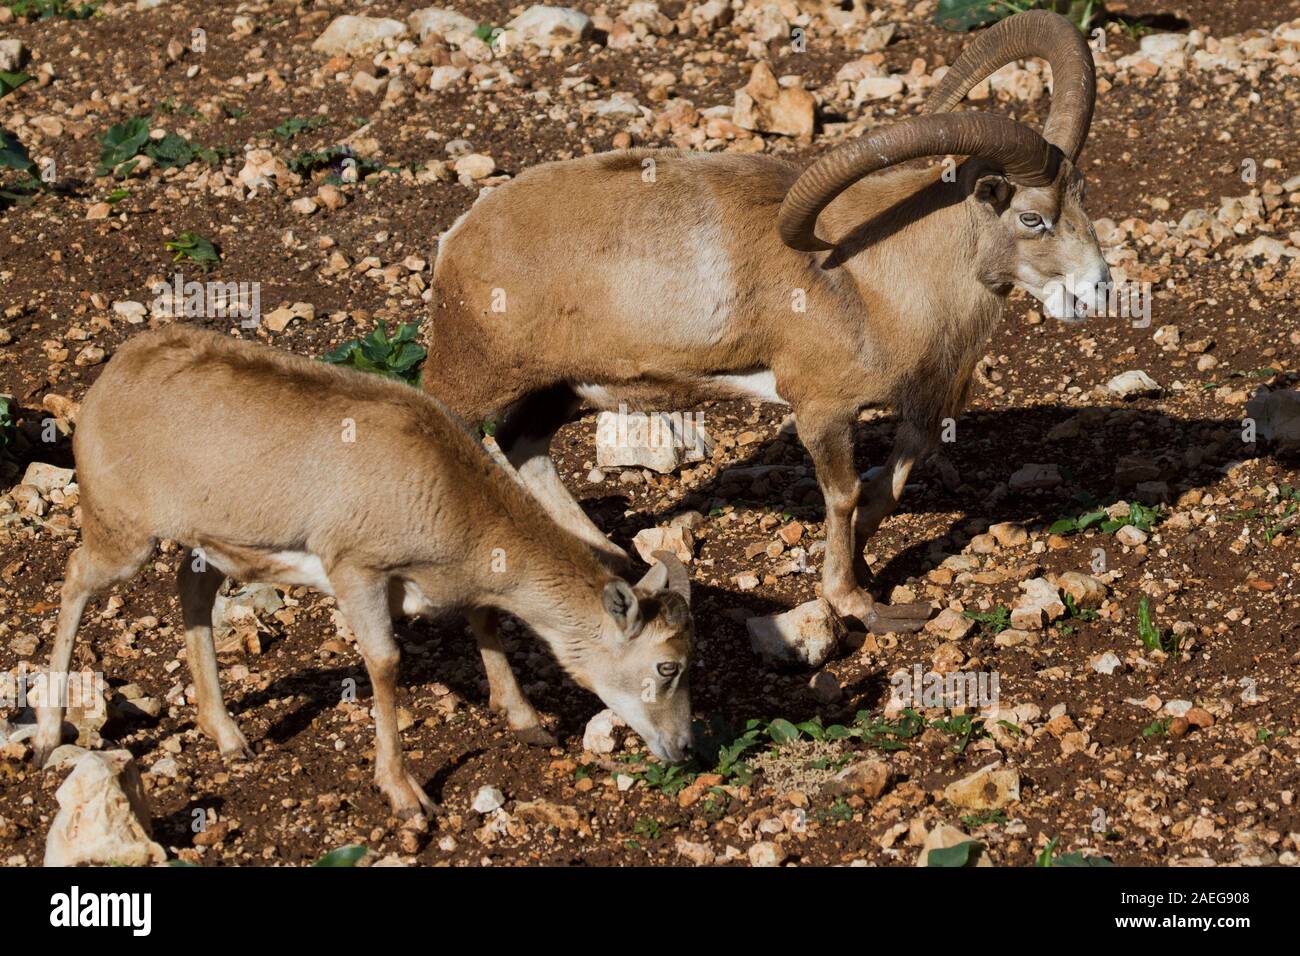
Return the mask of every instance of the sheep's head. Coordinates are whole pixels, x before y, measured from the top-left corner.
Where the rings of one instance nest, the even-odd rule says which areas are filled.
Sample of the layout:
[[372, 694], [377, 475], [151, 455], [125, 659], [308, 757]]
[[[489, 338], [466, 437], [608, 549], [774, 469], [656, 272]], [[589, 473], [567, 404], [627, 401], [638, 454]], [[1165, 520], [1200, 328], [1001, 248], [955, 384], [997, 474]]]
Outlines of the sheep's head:
[[[1042, 301], [1048, 313], [1063, 319], [1096, 309], [1108, 292], [1109, 275], [1083, 204], [1083, 179], [1075, 164], [1089, 130], [1095, 95], [1095, 70], [1090, 51], [1080, 32], [1064, 17], [1040, 9], [1010, 17], [976, 37], [937, 85], [926, 106], [929, 113], [875, 129], [826, 155], [802, 174], [784, 199], [777, 224], [786, 245], [804, 252], [831, 248], [815, 234], [818, 214], [844, 189], [873, 172], [916, 158], [948, 154], [971, 157], [962, 166], [960, 182], [978, 224], [980, 279], [1001, 293], [1017, 285]], [[1009, 61], [1039, 55], [1051, 63], [1054, 102], [1042, 135], [1009, 118], [978, 112], [950, 112], [976, 84]]]
[[1110, 287], [1110, 275], [1084, 204], [1084, 178], [1069, 160], [1060, 159], [1054, 180], [1046, 186], [1017, 186], [1005, 176], [977, 162], [964, 169], [962, 178], [969, 183], [969, 201], [974, 205], [984, 251], [981, 280], [993, 289], [1021, 288], [1040, 301], [1047, 313], [1056, 319], [1071, 320], [1096, 313], [1105, 306]]
[[691, 746], [691, 711], [689, 701], [688, 673], [693, 631], [692, 618], [689, 608], [689, 576], [682, 563], [669, 553], [657, 552], [654, 566], [634, 587], [618, 577], [607, 584], [602, 595], [606, 618], [600, 640], [583, 668], [572, 672], [576, 679], [595, 693], [638, 733], [656, 756], [671, 763], [682, 760]]

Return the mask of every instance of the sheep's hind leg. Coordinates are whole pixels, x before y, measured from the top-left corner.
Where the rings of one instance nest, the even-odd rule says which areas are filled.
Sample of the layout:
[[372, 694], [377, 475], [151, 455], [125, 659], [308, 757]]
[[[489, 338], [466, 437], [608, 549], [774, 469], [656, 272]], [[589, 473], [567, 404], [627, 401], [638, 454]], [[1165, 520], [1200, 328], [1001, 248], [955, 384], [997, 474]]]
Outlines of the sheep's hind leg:
[[155, 542], [149, 537], [115, 541], [111, 536], [98, 531], [93, 514], [87, 513], [83, 519], [83, 544], [70, 557], [66, 567], [55, 641], [46, 675], [45, 700], [37, 709], [37, 729], [34, 741], [34, 763], [42, 767], [61, 742], [65, 702], [64, 698], [78, 629], [86, 605], [93, 596], [114, 584], [132, 577], [152, 552]]
[[[862, 555], [869, 540], [882, 522], [897, 507], [912, 467], [928, 447], [924, 434], [913, 426], [904, 424], [900, 427], [893, 450], [881, 472], [865, 486], [861, 488], [858, 506], [854, 516], [855, 554]], [[865, 622], [873, 633], [918, 631], [935, 609], [929, 602], [892, 605], [876, 602], [871, 619]]]

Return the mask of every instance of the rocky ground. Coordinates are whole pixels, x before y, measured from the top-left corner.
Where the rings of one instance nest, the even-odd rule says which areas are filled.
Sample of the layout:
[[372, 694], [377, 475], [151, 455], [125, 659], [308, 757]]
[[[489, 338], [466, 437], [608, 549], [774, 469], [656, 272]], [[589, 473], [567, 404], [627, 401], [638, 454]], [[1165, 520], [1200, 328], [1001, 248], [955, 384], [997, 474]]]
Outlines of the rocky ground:
[[[461, 622], [401, 623], [404, 742], [412, 769], [446, 811], [428, 838], [401, 828], [375, 789], [368, 683], [330, 599], [305, 589], [247, 588], [228, 595], [220, 657], [226, 697], [258, 756], [225, 765], [195, 726], [173, 577], [179, 549], [167, 542], [139, 576], [89, 608], [77, 662], [109, 682], [106, 714], [77, 716], [79, 739], [46, 771], [32, 766], [27, 712], [0, 706], [0, 861], [39, 865], [59, 807], [55, 793], [85, 749], [129, 751], [138, 769], [94, 763], [64, 795], [119, 783], [156, 840], [140, 857], [212, 864], [303, 864], [346, 844], [369, 847], [366, 861], [431, 864], [914, 864], [925, 845], [982, 844], [968, 860], [1004, 866], [1105, 857], [1119, 864], [1294, 865], [1300, 860], [1300, 713], [1297, 709], [1300, 474], [1287, 456], [1300, 437], [1294, 388], [1300, 375], [1300, 155], [1300, 5], [1293, 0], [1129, 0], [1094, 44], [1100, 79], [1096, 121], [1084, 156], [1089, 208], [1116, 278], [1152, 286], [1150, 324], [1108, 317], [1073, 326], [1045, 319], [1019, 296], [982, 362], [972, 404], [943, 448], [914, 472], [902, 506], [871, 542], [869, 560], [884, 598], [932, 601], [940, 612], [918, 636], [842, 634], [807, 666], [782, 666], [754, 650], [751, 620], [798, 607], [815, 637], [823, 510], [809, 461], [780, 409], [737, 402], [700, 408], [712, 445], [704, 459], [649, 468], [602, 465], [591, 415], [560, 433], [561, 471], [604, 529], [623, 545], [664, 539], [690, 557], [698, 637], [691, 692], [708, 741], [693, 765], [662, 768], [577, 689], [521, 628], [507, 635], [514, 667], [561, 744], [548, 750], [521, 745], [490, 709], [476, 648]], [[425, 314], [436, 238], [486, 189], [536, 163], [638, 144], [811, 156], [865, 129], [913, 112], [965, 39], [932, 25], [933, 2], [578, 3], [579, 15], [473, 0], [433, 13], [410, 0], [367, 3], [368, 22], [333, 24], [356, 3], [72, 3], [0, 4], [0, 72], [31, 77], [1, 99], [0, 388], [15, 424], [0, 477], [0, 667], [14, 677], [48, 657], [64, 563], [79, 539], [69, 439], [83, 392], [127, 337], [171, 318], [153, 285], [172, 278], [260, 283], [262, 324], [189, 319], [309, 355]], [[891, 700], [892, 674], [997, 674], [996, 705], [945, 707]], [[1046, 114], [1045, 67], [1035, 61], [1007, 68], [974, 92], [975, 104], [1040, 124]], [[890, 444], [891, 418], [871, 415], [858, 429], [859, 467], [880, 464]], [[25, 163], [45, 184], [23, 188]], [[338, 699], [348, 677], [362, 693]]]

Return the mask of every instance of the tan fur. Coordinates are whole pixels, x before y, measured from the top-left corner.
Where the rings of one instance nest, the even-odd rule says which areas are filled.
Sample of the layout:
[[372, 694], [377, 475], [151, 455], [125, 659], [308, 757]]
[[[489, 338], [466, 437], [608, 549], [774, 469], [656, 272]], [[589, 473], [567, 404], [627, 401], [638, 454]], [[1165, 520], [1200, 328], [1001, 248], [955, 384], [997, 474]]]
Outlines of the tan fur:
[[[1016, 190], [978, 160], [966, 160], [946, 182], [941, 169], [897, 168], [852, 185], [823, 212], [818, 232], [837, 246], [828, 253], [800, 253], [783, 245], [776, 230], [777, 212], [799, 170], [776, 158], [635, 149], [535, 167], [483, 198], [443, 241], [438, 257], [424, 386], [467, 420], [538, 415], [541, 390], [599, 385], [610, 400], [675, 411], [707, 399], [749, 397], [717, 383], [716, 375], [771, 370], [779, 396], [795, 410], [801, 437], [811, 453], [827, 503], [826, 596], [840, 612], [866, 619], [875, 615], [860, 547], [896, 502], [912, 463], [930, 448], [944, 419], [957, 416], [966, 399], [973, 371], [1013, 284], [1104, 265], [1079, 200], [1079, 175], [1066, 160], [1051, 187]], [[898, 446], [862, 507], [851, 434], [858, 411], [867, 406], [892, 408], [900, 419]], [[1039, 210], [1061, 229], [1050, 235], [1029, 235], [1016, 218], [1028, 210]], [[557, 513], [555, 482], [548, 472], [543, 500]], [[599, 532], [587, 521], [579, 533], [599, 547]], [[1004, 189], [992, 200], [985, 195], [995, 179]]]
[[[227, 754], [249, 750], [221, 700], [211, 639], [211, 606], [223, 576], [325, 587], [337, 595], [371, 675], [377, 719], [377, 781], [402, 816], [418, 817], [430, 801], [403, 767], [394, 708], [398, 648], [390, 632], [390, 602], [412, 594], [426, 607], [467, 609], [484, 653], [494, 704], [506, 710], [512, 726], [532, 738], [544, 737], [535, 712], [517, 687], [495, 634], [493, 610], [509, 611], [531, 625], [577, 682], [601, 695], [659, 751], [678, 757], [688, 738], [690, 714], [684, 673], [690, 645], [689, 611], [654, 570], [635, 592], [600, 565], [581, 541], [560, 528], [438, 403], [408, 386], [180, 325], [140, 335], [121, 347], [83, 401], [74, 441], [84, 543], [69, 562], [51, 671], [66, 673], [80, 613], [90, 595], [132, 575], [163, 537], [199, 550], [183, 555], [179, 573], [189, 660], [199, 694], [199, 722]], [[58, 744], [61, 711], [50, 707], [41, 711], [37, 751], [42, 759]], [[678, 665], [684, 676], [668, 685], [654, 676], [665, 661]], [[648, 702], [642, 690], [652, 683], [660, 693]]]

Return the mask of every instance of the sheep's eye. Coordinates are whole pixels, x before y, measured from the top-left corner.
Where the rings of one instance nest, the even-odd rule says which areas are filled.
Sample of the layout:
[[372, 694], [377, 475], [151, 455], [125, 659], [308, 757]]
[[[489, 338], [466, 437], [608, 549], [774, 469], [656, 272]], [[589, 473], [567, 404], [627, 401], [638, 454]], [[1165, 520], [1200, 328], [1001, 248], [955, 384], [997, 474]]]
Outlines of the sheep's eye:
[[1038, 213], [1022, 213], [1019, 218], [1021, 223], [1028, 228], [1035, 229], [1041, 227], [1044, 222], [1042, 218]]
[[657, 665], [657, 671], [663, 678], [671, 678], [677, 675], [680, 669], [680, 664], [677, 662], [662, 662]]

